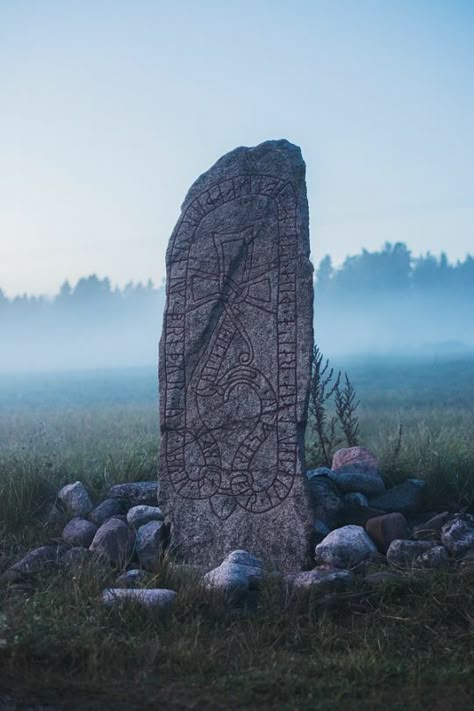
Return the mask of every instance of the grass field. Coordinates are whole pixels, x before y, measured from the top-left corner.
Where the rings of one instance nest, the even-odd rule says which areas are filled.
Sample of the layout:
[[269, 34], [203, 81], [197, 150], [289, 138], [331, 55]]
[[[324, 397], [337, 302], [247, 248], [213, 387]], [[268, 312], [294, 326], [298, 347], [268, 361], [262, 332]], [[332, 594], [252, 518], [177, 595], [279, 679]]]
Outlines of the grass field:
[[[407, 574], [397, 586], [374, 593], [359, 585], [352, 594], [327, 601], [305, 595], [289, 600], [271, 579], [266, 582], [254, 609], [232, 611], [207, 601], [192, 582], [174, 579], [166, 564], [153, 584], [179, 590], [179, 602], [170, 620], [128, 608], [119, 613], [105, 610], [97, 603], [100, 591], [115, 580], [111, 571], [100, 571], [92, 564], [73, 575], [49, 575], [16, 592], [0, 589], [0, 709], [3, 690], [12, 689], [18, 698], [45, 700], [76, 709], [244, 709], [471, 709], [474, 672], [472, 649], [473, 615], [473, 571], [422, 576]], [[66, 482], [82, 479], [96, 498], [113, 482], [155, 478], [159, 445], [156, 376], [152, 370], [125, 371], [0, 378], [0, 572], [29, 547], [50, 540], [61, 531], [44, 519], [57, 490]], [[473, 507], [474, 496], [474, 360], [418, 361], [338, 362], [333, 365], [347, 369], [360, 397], [361, 443], [379, 455], [385, 477], [390, 483], [412, 475], [427, 479], [429, 509]]]

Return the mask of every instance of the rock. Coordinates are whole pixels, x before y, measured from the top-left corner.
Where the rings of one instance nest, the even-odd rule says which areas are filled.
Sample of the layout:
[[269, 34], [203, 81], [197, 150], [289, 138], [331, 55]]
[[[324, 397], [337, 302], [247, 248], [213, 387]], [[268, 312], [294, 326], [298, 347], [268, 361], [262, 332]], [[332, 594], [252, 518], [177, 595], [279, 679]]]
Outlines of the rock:
[[98, 529], [89, 548], [93, 552], [107, 559], [113, 565], [120, 568], [125, 566], [128, 561], [131, 557], [134, 547], [135, 537], [133, 533], [124, 522], [114, 518], [111, 518]]
[[113, 499], [119, 499], [130, 506], [147, 505], [156, 506], [158, 497], [158, 483], [155, 481], [144, 481], [142, 482], [129, 482], [112, 486], [107, 493], [107, 497]]
[[447, 512], [443, 512], [433, 516], [426, 521], [416, 526], [413, 531], [413, 537], [417, 540], [440, 540], [441, 536], [441, 530], [444, 524], [453, 518], [453, 514]]
[[343, 471], [357, 471], [368, 474], [379, 476], [379, 466], [377, 458], [368, 449], [358, 446], [353, 447], [338, 449], [333, 456], [331, 468], [334, 472]]
[[14, 582], [28, 576], [57, 568], [61, 563], [62, 557], [66, 550], [66, 546], [62, 545], [46, 545], [34, 549], [30, 551], [21, 559], [15, 563], [2, 575], [2, 579], [6, 582]]
[[362, 527], [353, 525], [349, 525], [331, 531], [325, 539], [315, 547], [315, 558], [316, 562], [330, 565], [339, 568], [351, 568], [356, 566], [364, 560], [377, 553], [377, 549], [375, 545]]
[[139, 506], [135, 506], [130, 509], [127, 514], [127, 520], [130, 526], [136, 529], [152, 521], [163, 521], [164, 517], [161, 511], [158, 507], [154, 506], [141, 505]]
[[373, 518], [384, 514], [385, 512], [380, 509], [352, 504], [346, 502], [338, 515], [338, 526], [341, 527], [347, 525], [356, 525], [365, 527], [367, 521]]
[[331, 478], [342, 492], [353, 493], [357, 492], [369, 496], [381, 494], [385, 491], [385, 485], [380, 475], [368, 473], [354, 469], [353, 471], [346, 469], [336, 471], [331, 473]]
[[312, 541], [313, 539], [314, 544], [321, 542], [330, 532], [330, 528], [322, 521], [316, 519], [314, 523]]
[[318, 476], [331, 477], [332, 471], [327, 467], [318, 467], [318, 468], [306, 470], [306, 476], [309, 481]]
[[371, 587], [377, 588], [395, 584], [400, 583], [403, 579], [400, 575], [387, 571], [378, 571], [366, 575], [364, 579], [365, 583]]
[[109, 519], [113, 517], [118, 516], [124, 513], [124, 507], [123, 502], [118, 499], [106, 499], [90, 512], [89, 518], [95, 525], [99, 527]]
[[344, 506], [349, 506], [368, 507], [368, 499], [366, 495], [362, 493], [358, 492], [352, 492], [346, 493], [343, 497], [343, 502]]
[[474, 516], [466, 513], [460, 513], [455, 515], [452, 519], [443, 525], [441, 531], [441, 540], [443, 544], [453, 556], [457, 557], [462, 556], [474, 548]]
[[71, 546], [75, 546], [88, 548], [90, 544], [91, 544], [97, 530], [97, 526], [91, 522], [85, 519], [79, 517], [75, 517], [67, 524], [63, 530], [62, 535], [63, 540]]
[[431, 569], [436, 569], [447, 568], [450, 564], [451, 560], [445, 547], [438, 545], [416, 556], [413, 567]]
[[387, 561], [391, 566], [400, 568], [411, 567], [415, 566], [417, 558], [436, 546], [435, 542], [429, 541], [394, 540], [390, 545], [387, 552]]
[[285, 579], [289, 587], [293, 589], [309, 589], [324, 593], [340, 592], [345, 590], [351, 585], [353, 578], [351, 573], [347, 570], [343, 570], [326, 566], [319, 566], [309, 571], [291, 573], [286, 576]]
[[150, 580], [152, 576], [147, 572], [143, 570], [137, 569], [132, 569], [122, 573], [118, 576], [116, 581], [117, 585], [124, 587], [134, 587], [138, 585], [146, 584]]
[[382, 553], [386, 553], [392, 541], [399, 539], [404, 539], [408, 538], [408, 522], [403, 514], [397, 513], [391, 513], [369, 519], [364, 528]]
[[335, 484], [327, 476], [315, 476], [310, 479], [308, 483], [313, 505], [314, 514], [316, 518], [323, 522], [329, 527], [334, 527], [337, 521], [337, 517], [343, 506], [343, 500]]
[[57, 500], [65, 509], [69, 515], [77, 517], [87, 516], [93, 510], [93, 505], [88, 493], [82, 482], [78, 481], [63, 487], [59, 492], [57, 496]]
[[160, 346], [160, 420], [163, 436], [160, 451], [160, 505], [171, 530], [171, 545], [178, 550], [184, 561], [216, 566], [228, 550], [245, 547], [282, 570], [306, 563], [313, 516], [305, 479], [303, 450], [313, 341], [313, 269], [309, 259], [309, 234], [304, 162], [299, 148], [283, 140], [270, 141], [253, 148], [239, 148], [226, 155], [192, 184], [167, 250], [168, 297]]
[[246, 551], [239, 550], [231, 552], [221, 564], [221, 565], [205, 574], [202, 580], [203, 586], [206, 590], [225, 595], [225, 597], [233, 601], [240, 601], [250, 591], [256, 589], [263, 575], [263, 570], [261, 561], [257, 558]]
[[89, 562], [93, 554], [86, 548], [77, 546], [71, 548], [65, 552], [61, 559], [61, 563], [64, 567], [68, 568], [72, 568], [76, 569], [81, 567]]
[[154, 572], [159, 568], [160, 560], [162, 554], [164, 525], [162, 521], [153, 520], [138, 528], [136, 539], [136, 552], [140, 565], [147, 570]]
[[175, 601], [177, 596], [177, 592], [166, 589], [156, 589], [110, 588], [103, 591], [102, 596], [102, 601], [105, 606], [110, 607], [118, 607], [127, 604], [135, 604], [147, 608], [158, 608], [164, 611], [169, 609]]
[[397, 512], [407, 514], [414, 512], [420, 509], [423, 501], [425, 482], [422, 480], [412, 478], [386, 491], [386, 493], [370, 499], [370, 506], [384, 510], [386, 512]]

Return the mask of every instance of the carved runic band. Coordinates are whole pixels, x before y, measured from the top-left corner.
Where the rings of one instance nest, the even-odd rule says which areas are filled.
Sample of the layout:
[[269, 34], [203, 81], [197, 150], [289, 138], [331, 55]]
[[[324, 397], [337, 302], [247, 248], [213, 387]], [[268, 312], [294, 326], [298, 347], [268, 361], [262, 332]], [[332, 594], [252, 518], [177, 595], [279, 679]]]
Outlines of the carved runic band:
[[[296, 302], [297, 232], [295, 191], [291, 183], [263, 175], [245, 175], [225, 180], [197, 196], [183, 215], [170, 246], [170, 269], [168, 277], [168, 306], [164, 332], [165, 390], [163, 443], [167, 472], [175, 493], [185, 499], [206, 500], [217, 517], [227, 519], [238, 507], [252, 513], [263, 513], [276, 507], [290, 494], [296, 474], [297, 442], [295, 427], [296, 413], [296, 355], [297, 349]], [[241, 210], [240, 215], [248, 215], [248, 222], [239, 231], [229, 232], [220, 224], [206, 232], [208, 246], [205, 258], [190, 258], [190, 253], [198, 244], [196, 234], [216, 210]], [[186, 323], [205, 313], [210, 325], [192, 368], [187, 364], [190, 344], [186, 340]], [[252, 319], [267, 326], [274, 335], [268, 348], [277, 348], [268, 358], [274, 365], [273, 373], [264, 369], [261, 345], [257, 347]], [[241, 421], [229, 417], [228, 402], [238, 402], [241, 397], [252, 403], [252, 412]], [[268, 205], [268, 219], [245, 208], [246, 203]], [[272, 249], [261, 250], [258, 245], [271, 239]]]

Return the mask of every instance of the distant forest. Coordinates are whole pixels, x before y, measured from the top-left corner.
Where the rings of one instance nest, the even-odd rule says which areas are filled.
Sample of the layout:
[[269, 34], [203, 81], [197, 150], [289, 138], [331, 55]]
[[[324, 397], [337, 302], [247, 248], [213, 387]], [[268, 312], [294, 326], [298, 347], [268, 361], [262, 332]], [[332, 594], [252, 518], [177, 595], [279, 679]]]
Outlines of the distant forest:
[[[413, 257], [407, 246], [402, 242], [394, 244], [386, 243], [380, 251], [366, 251], [346, 258], [341, 266], [335, 268], [329, 256], [323, 258], [315, 269], [315, 340], [329, 354], [372, 354], [474, 349], [474, 259], [471, 255], [453, 265], [444, 254]], [[0, 369], [67, 368], [145, 365], [156, 361], [166, 290], [151, 283], [128, 284], [123, 288], [113, 288], [109, 279], [92, 275], [80, 279], [74, 287], [65, 282], [55, 297], [22, 295], [9, 300], [0, 289], [0, 324], [1, 330]]]

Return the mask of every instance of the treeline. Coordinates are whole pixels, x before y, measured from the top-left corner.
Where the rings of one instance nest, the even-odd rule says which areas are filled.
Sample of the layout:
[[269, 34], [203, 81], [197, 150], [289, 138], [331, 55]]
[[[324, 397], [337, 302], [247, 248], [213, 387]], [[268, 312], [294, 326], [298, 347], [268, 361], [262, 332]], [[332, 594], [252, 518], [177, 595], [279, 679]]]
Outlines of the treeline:
[[[413, 352], [422, 349], [435, 351], [439, 344], [447, 343], [449, 347], [474, 350], [474, 330], [471, 323], [474, 310], [474, 258], [470, 256], [451, 264], [444, 254], [437, 256], [429, 254], [414, 258], [404, 243], [387, 244], [379, 251], [366, 251], [346, 258], [342, 265], [334, 267], [329, 256], [324, 257], [317, 266], [315, 274], [315, 331], [317, 343], [325, 354], [371, 354]], [[0, 289], [0, 371], [11, 370], [123, 366], [156, 363], [166, 288], [151, 283], [127, 284], [124, 288], [112, 287], [110, 280], [93, 275], [80, 279], [73, 287], [66, 281], [54, 297], [23, 295], [8, 299]]]

